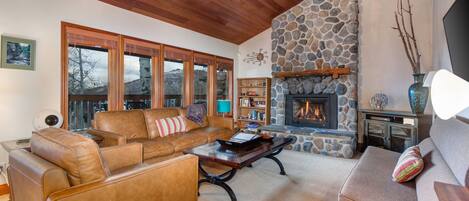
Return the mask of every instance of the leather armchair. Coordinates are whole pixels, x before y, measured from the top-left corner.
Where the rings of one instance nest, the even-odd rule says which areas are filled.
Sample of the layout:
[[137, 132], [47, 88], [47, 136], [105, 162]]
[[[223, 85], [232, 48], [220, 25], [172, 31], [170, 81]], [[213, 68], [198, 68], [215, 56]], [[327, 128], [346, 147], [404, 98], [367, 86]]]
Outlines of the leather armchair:
[[53, 201], [57, 200], [64, 201], [80, 201], [84, 200], [91, 201], [95, 200], [124, 201], [142, 201], [149, 200], [170, 201], [174, 200], [189, 201], [197, 201], [198, 158], [192, 155], [186, 155], [177, 157], [154, 164], [149, 164], [142, 162], [142, 145], [138, 143], [133, 143], [101, 149], [91, 140], [60, 129], [46, 129], [33, 134], [31, 141], [31, 152], [24, 150], [15, 150], [10, 153], [10, 166], [7, 168], [11, 191], [10, 195], [13, 201]]

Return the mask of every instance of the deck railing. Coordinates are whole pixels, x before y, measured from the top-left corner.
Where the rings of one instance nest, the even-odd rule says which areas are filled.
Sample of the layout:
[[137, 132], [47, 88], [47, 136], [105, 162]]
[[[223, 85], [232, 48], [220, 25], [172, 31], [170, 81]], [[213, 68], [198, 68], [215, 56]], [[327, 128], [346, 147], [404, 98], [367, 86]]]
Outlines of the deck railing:
[[[92, 121], [96, 112], [108, 111], [108, 102], [107, 95], [70, 95], [68, 103], [68, 126], [70, 130], [75, 131], [81, 131], [86, 130], [92, 127]], [[142, 109], [151, 108], [151, 97], [144, 95], [125, 95], [125, 99], [123, 108], [124, 110], [137, 109]], [[165, 98], [166, 103], [165, 105], [169, 107], [174, 107], [181, 103], [182, 99], [182, 95], [166, 95]], [[194, 101], [197, 103], [206, 103], [206, 95], [197, 95]]]

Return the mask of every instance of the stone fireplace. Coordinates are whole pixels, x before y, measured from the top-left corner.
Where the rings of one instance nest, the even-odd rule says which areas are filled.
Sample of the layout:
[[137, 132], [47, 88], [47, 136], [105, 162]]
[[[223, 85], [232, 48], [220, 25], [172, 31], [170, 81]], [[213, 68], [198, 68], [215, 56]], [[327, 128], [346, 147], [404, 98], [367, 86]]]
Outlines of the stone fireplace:
[[[343, 75], [335, 79], [331, 76], [309, 76], [281, 79], [276, 77], [272, 81], [272, 95], [271, 122], [275, 125], [286, 125], [287, 119], [287, 96], [336, 96], [337, 100], [336, 110], [337, 124], [330, 128], [345, 131], [357, 132], [357, 82], [358, 60], [358, 0], [306, 0], [274, 19], [272, 23], [272, 72], [301, 72], [307, 70], [350, 67], [353, 73], [347, 75]], [[315, 127], [311, 123], [309, 127]]]
[[[357, 82], [358, 62], [358, 15], [359, 11], [358, 0], [305, 0], [272, 20], [272, 74], [294, 74], [296, 77], [274, 77], [272, 81], [271, 96], [271, 121], [272, 125], [264, 127], [261, 131], [277, 136], [289, 136], [295, 139], [294, 143], [288, 148], [297, 151], [340, 157], [352, 158], [356, 145], [357, 119]], [[305, 72], [312, 71], [325, 72], [331, 69], [350, 68], [351, 73], [344, 75], [324, 75], [304, 76]]]
[[294, 126], [305, 126], [317, 128], [337, 129], [337, 97], [334, 93], [333, 95], [286, 95], [286, 110], [285, 114], [286, 120], [284, 124]]

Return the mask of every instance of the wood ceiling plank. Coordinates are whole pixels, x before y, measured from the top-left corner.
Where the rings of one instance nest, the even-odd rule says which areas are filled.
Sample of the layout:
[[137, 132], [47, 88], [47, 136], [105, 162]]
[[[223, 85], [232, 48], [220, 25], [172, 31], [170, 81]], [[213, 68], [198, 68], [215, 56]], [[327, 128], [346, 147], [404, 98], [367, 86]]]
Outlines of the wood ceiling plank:
[[258, 34], [271, 26], [272, 19], [301, 2], [303, 0], [98, 0], [108, 4], [135, 12], [185, 28], [198, 32], [233, 43], [239, 44]]

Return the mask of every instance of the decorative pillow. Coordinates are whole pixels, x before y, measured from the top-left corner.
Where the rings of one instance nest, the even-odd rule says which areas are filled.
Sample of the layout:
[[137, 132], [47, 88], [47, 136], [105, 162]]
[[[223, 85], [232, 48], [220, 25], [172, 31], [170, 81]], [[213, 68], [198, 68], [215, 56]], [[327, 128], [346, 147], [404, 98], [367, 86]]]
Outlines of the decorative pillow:
[[186, 123], [183, 116], [179, 116], [175, 117], [172, 117], [159, 119], [155, 120], [158, 131], [159, 131], [160, 137], [163, 137], [182, 132], [186, 132]]
[[185, 121], [186, 125], [186, 132], [197, 129], [207, 127], [209, 126], [208, 118], [206, 115], [203, 119], [203, 123], [202, 124], [198, 124], [195, 122], [191, 120], [186, 117], [187, 115], [187, 109], [180, 109], [179, 112], [180, 115], [184, 116]]
[[207, 114], [207, 110], [205, 104], [191, 104], [193, 105], [189, 105], [187, 109], [186, 118], [200, 125], [202, 125], [204, 122], [205, 118]]
[[401, 183], [409, 181], [416, 177], [422, 171], [424, 167], [424, 163], [418, 146], [412, 146], [405, 150], [400, 157], [397, 163], [392, 175], [393, 179], [393, 181]]

